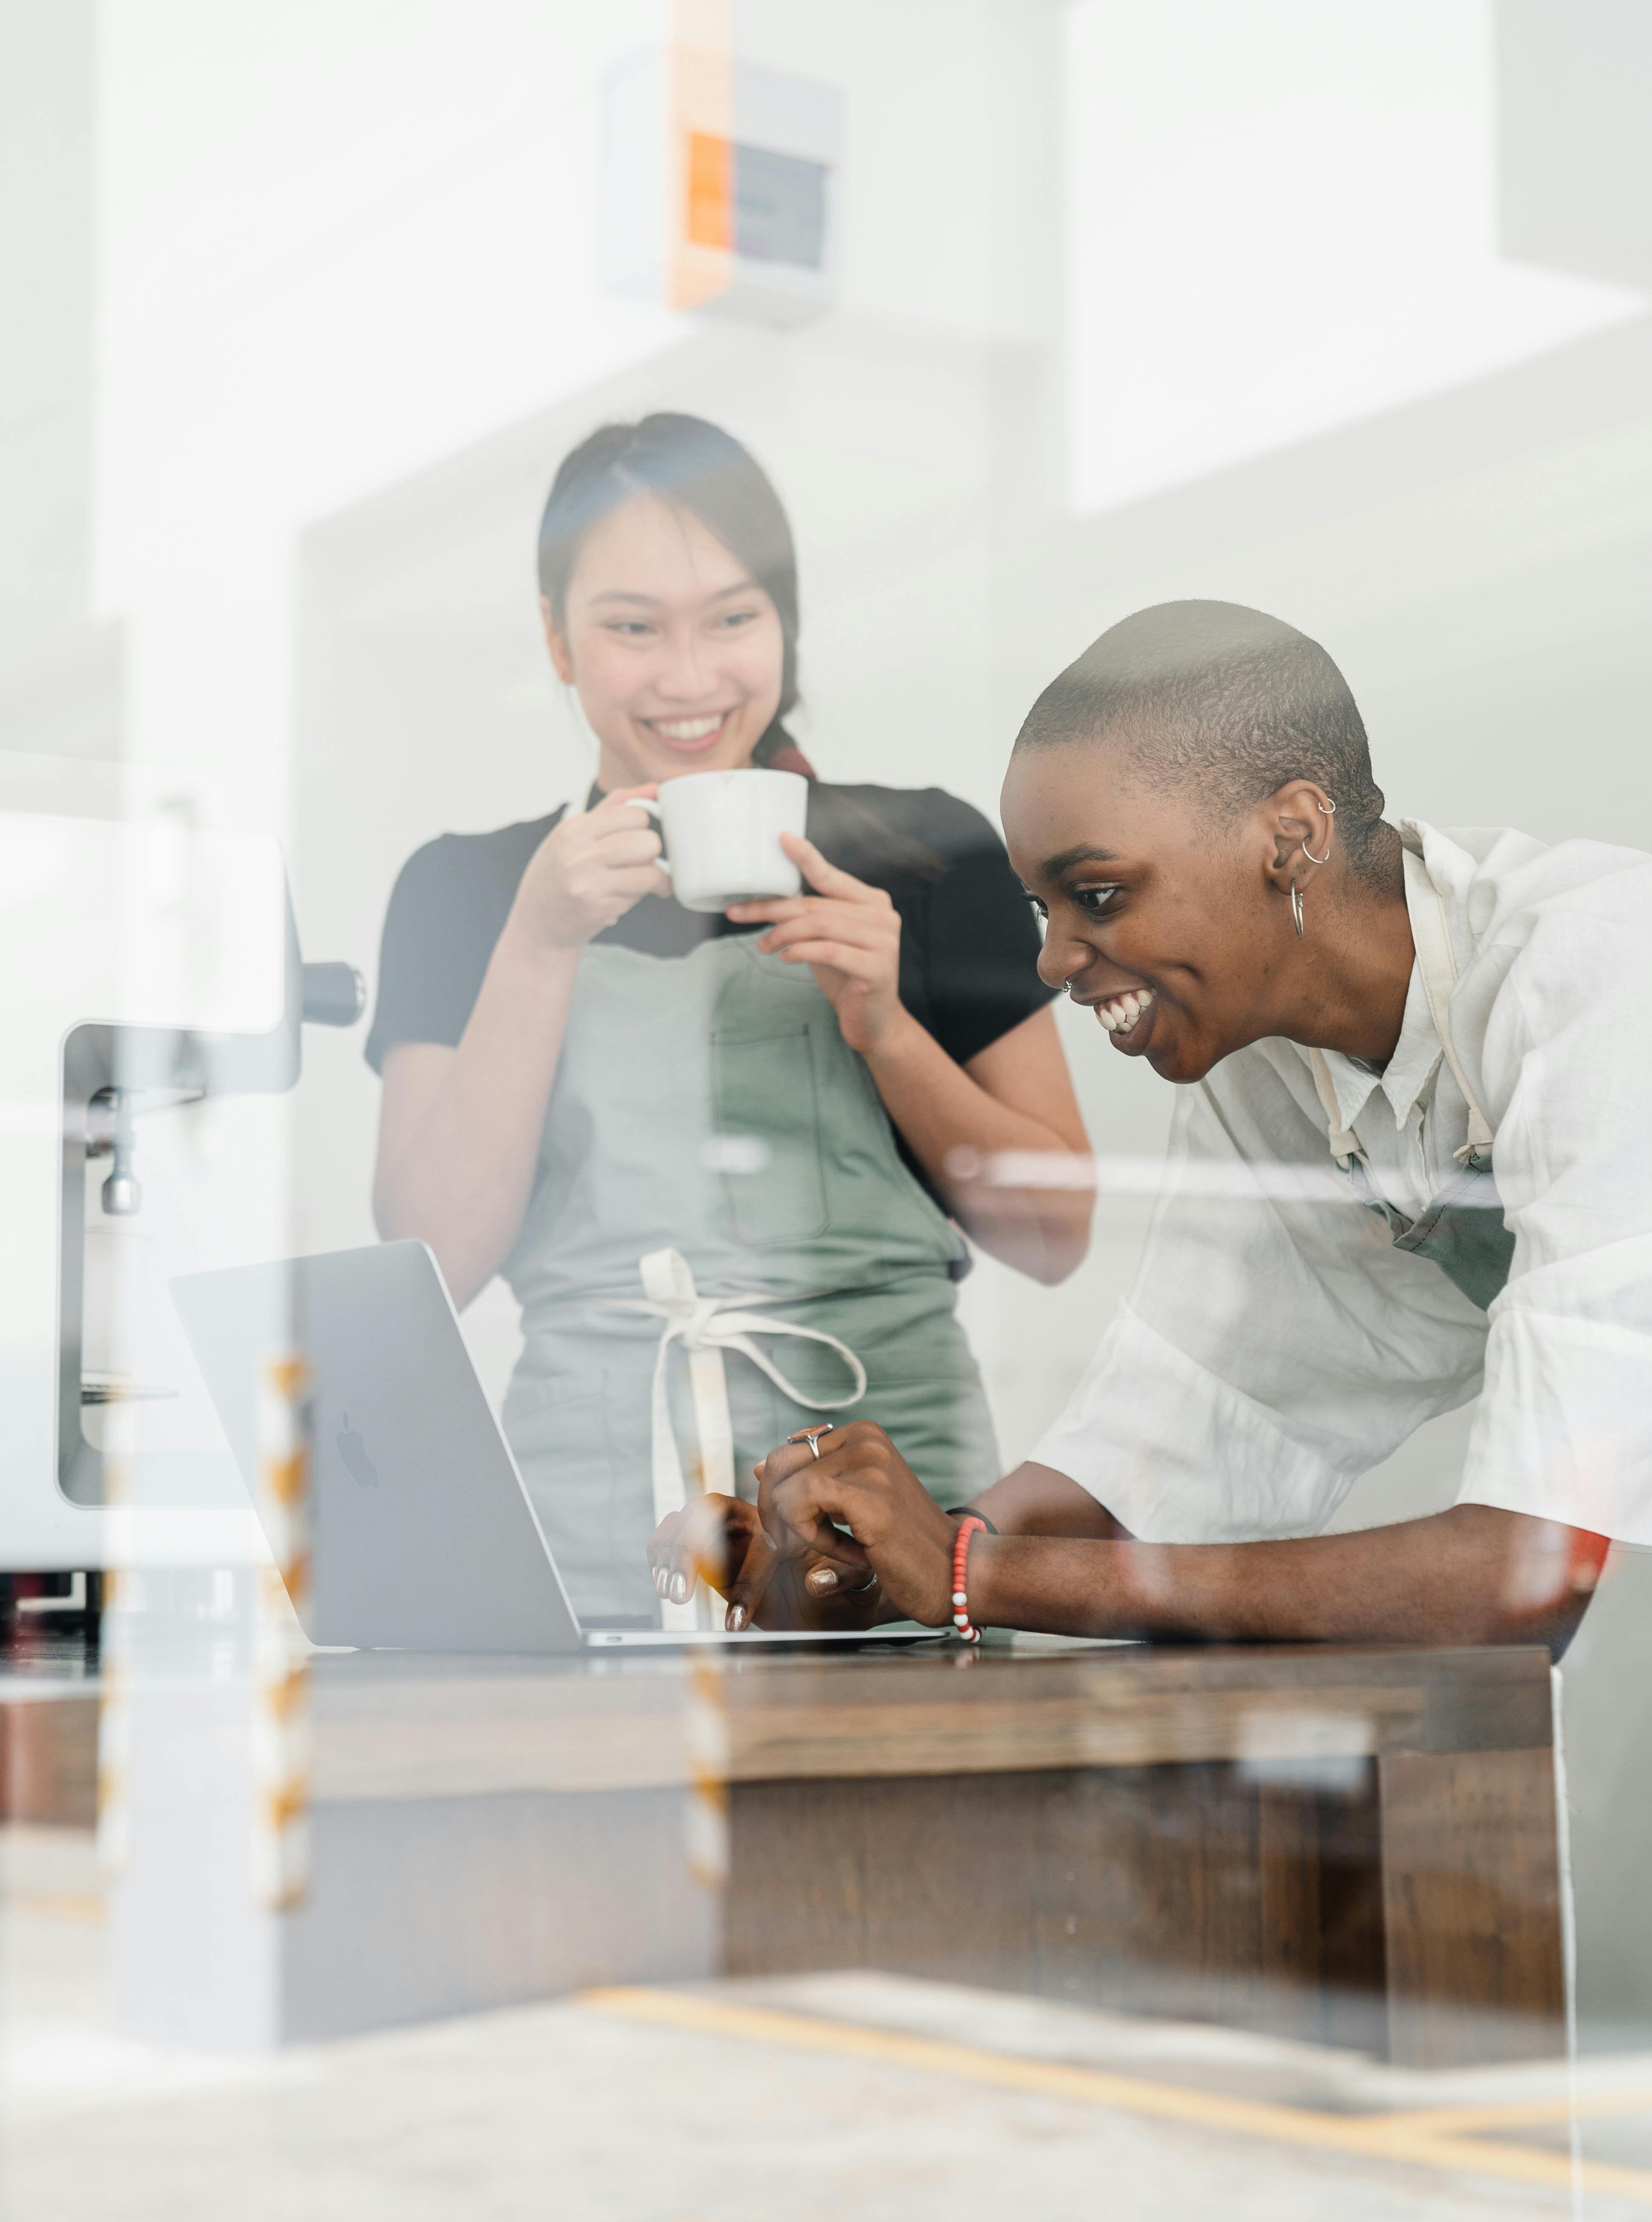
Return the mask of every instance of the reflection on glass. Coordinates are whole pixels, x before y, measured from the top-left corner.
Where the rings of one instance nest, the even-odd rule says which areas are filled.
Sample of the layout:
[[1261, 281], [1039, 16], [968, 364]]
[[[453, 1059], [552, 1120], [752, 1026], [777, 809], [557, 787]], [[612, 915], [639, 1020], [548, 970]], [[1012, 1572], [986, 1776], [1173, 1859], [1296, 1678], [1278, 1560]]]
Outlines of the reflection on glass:
[[[0, 1962], [6, 2030], [0, 2206], [53, 2221], [843, 2215], [1622, 2217], [1652, 2206], [1647, 1551], [1631, 1547], [1643, 1491], [1645, 703], [1652, 697], [1646, 134], [1652, 13], [1605, 0], [884, 4], [221, 9], [55, 0], [0, 27], [0, 257], [12, 314], [0, 369]], [[1349, 880], [1372, 794], [1319, 757], [1285, 861], [1224, 881], [1234, 822], [1153, 776], [1109, 779], [1087, 743], [1009, 753], [1040, 690], [1124, 614], [1198, 597], [1287, 616], [1342, 664], [1398, 826], [1427, 821], [1373, 913]], [[941, 1626], [802, 1649], [750, 1629], [724, 1643], [661, 1503], [755, 1522], [751, 1466], [778, 1451], [770, 1498], [836, 1486], [851, 1427], [887, 1522], [829, 1532], [839, 1624], [898, 1602]], [[1274, 1000], [1335, 956], [1387, 989], [1393, 1053]], [[327, 980], [283, 978], [286, 880], [303, 952], [380, 970], [370, 1064]], [[1459, 945], [1451, 1047], [1394, 950], [1435, 908]], [[1154, 1640], [1077, 1641], [993, 1626], [1072, 1610]], [[510, 1447], [587, 1615], [566, 1610]], [[276, 1034], [261, 1071], [209, 1048]], [[947, 1516], [984, 1490], [996, 1535]], [[983, 1641], [945, 1634], [959, 1589]]]

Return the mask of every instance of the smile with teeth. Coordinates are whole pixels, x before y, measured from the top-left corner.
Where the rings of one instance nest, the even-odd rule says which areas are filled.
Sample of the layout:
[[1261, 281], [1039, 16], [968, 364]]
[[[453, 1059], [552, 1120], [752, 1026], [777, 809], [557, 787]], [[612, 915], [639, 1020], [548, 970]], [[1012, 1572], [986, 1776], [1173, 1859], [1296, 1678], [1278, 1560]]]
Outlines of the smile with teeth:
[[730, 713], [725, 711], [691, 718], [647, 720], [652, 730], [668, 741], [693, 742], [707, 738], [719, 731]]
[[1153, 1000], [1152, 991], [1144, 988], [1121, 995], [1095, 1007], [1099, 1021], [1109, 1032], [1122, 1035], [1129, 1033], [1136, 1025], [1142, 1013]]

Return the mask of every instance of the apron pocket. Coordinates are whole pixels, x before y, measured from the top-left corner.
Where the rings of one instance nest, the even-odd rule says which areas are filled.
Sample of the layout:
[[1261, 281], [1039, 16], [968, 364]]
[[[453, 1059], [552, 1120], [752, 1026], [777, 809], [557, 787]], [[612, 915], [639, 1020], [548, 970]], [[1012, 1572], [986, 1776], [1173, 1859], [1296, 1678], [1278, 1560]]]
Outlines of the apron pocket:
[[738, 1038], [713, 1033], [712, 1043], [713, 1099], [719, 1134], [729, 1139], [758, 1135], [767, 1157], [750, 1171], [725, 1172], [724, 1185], [736, 1238], [752, 1247], [791, 1243], [821, 1236], [829, 1226], [821, 1146], [819, 1094], [809, 1026]]

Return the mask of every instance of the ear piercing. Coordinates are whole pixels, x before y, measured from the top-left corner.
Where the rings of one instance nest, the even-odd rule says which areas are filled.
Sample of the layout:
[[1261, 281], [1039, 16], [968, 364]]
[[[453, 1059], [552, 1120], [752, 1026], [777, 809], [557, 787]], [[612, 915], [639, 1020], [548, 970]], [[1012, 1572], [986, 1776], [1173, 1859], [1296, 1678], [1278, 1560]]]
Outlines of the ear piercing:
[[[1308, 849], [1305, 838], [1303, 843], [1303, 853], [1309, 862], [1316, 864], [1322, 864], [1329, 861], [1330, 853], [1329, 837], [1331, 828], [1328, 827], [1328, 844], [1325, 855], [1316, 857]], [[1333, 801], [1328, 805], [1321, 804], [1316, 806], [1322, 814], [1334, 817], [1337, 805]], [[1300, 936], [1301, 927], [1298, 923], [1298, 932]]]
[[[1293, 882], [1290, 889], [1290, 894], [1296, 935], [1300, 941], [1304, 936], [1304, 920], [1303, 898], [1300, 887]], [[1302, 844], [1302, 854], [1310, 863], [1318, 865], [1329, 862], [1330, 855], [1330, 829], [1327, 827], [1327, 849], [1322, 856], [1316, 856], [1309, 849], [1305, 837]], [[1322, 814], [1334, 818], [1337, 806], [1334, 800], [1327, 804], [1316, 804]]]

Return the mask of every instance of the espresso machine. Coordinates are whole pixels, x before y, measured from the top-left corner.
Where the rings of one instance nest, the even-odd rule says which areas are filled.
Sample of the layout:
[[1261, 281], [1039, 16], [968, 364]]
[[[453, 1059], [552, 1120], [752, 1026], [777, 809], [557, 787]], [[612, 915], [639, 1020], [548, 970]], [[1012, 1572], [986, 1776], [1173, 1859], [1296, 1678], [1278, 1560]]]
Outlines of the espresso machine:
[[[168, 1328], [172, 1313], [162, 1276], [121, 1295], [120, 1260], [155, 1243], [143, 1230], [159, 1203], [176, 1219], [180, 1183], [146, 1177], [146, 1157], [191, 1171], [192, 1208], [204, 1239], [181, 1263], [288, 1247], [287, 1221], [259, 1201], [280, 1167], [280, 1128], [235, 1127], [236, 1107], [284, 1096], [300, 1078], [304, 1026], [350, 1026], [361, 1016], [365, 984], [352, 965], [304, 962], [280, 851], [272, 838], [212, 821], [185, 781], [119, 767], [65, 765], [10, 756], [0, 764], [0, 1567], [85, 1567], [135, 1560], [238, 1559], [227, 1524], [247, 1521], [222, 1446], [189, 1456], [160, 1450], [148, 1461], [156, 1472], [213, 1468], [224, 1477], [217, 1499], [197, 1491], [194, 1539], [183, 1513], [135, 1511], [116, 1474], [141, 1470], [140, 1453], [111, 1459], [110, 1422], [129, 1427], [139, 1406], [187, 1399], [186, 1364], [132, 1361], [110, 1326]], [[217, 1107], [228, 1107], [233, 1165], [189, 1160]]]
[[[366, 989], [361, 972], [347, 963], [304, 963], [289, 899], [286, 904], [282, 1010], [278, 1022], [265, 1033], [237, 1034], [93, 1022], [73, 1026], [64, 1039], [62, 1063], [62, 1163], [59, 1283], [57, 1478], [61, 1492], [75, 1504], [94, 1506], [108, 1502], [103, 1446], [90, 1441], [81, 1422], [85, 1411], [172, 1393], [97, 1365], [86, 1337], [88, 1186], [95, 1187], [104, 1218], [130, 1222], [143, 1212], [143, 1188], [137, 1158], [140, 1127], [157, 1112], [185, 1108], [217, 1095], [284, 1093], [300, 1077], [302, 1025], [354, 1026], [363, 1014]], [[89, 1166], [107, 1175], [89, 1184]]]

